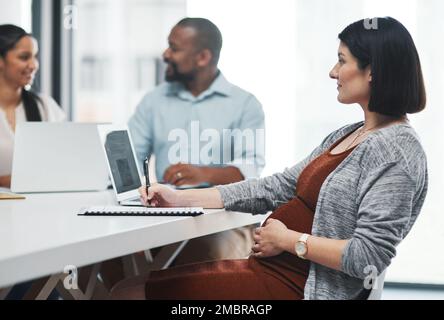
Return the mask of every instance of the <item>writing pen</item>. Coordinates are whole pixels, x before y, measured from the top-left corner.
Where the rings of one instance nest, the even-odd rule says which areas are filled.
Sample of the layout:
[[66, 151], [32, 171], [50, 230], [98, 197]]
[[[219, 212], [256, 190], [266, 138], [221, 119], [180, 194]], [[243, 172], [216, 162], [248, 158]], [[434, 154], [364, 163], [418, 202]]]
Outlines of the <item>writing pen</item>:
[[146, 193], [148, 197], [148, 191], [150, 186], [149, 171], [149, 160], [147, 156], [144, 161], [144, 166], [143, 164], [145, 178], [146, 188]]

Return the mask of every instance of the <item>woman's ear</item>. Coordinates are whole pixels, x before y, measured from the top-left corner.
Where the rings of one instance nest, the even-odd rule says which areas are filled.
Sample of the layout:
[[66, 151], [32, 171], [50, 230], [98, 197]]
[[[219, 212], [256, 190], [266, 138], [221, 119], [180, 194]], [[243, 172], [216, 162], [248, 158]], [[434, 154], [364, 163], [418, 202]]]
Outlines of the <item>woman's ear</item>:
[[371, 68], [372, 67], [368, 66], [366, 71], [367, 73], [367, 77], [369, 82], [372, 82], [372, 73]]

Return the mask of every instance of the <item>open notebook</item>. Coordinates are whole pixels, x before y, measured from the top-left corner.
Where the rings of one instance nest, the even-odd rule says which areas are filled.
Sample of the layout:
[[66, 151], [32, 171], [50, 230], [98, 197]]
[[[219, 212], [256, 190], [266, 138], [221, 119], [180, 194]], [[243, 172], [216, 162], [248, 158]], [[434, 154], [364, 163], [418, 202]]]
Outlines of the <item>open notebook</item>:
[[139, 207], [117, 206], [94, 206], [82, 209], [78, 215], [87, 216], [197, 216], [203, 214], [203, 208], [199, 207], [168, 208], [148, 207]]

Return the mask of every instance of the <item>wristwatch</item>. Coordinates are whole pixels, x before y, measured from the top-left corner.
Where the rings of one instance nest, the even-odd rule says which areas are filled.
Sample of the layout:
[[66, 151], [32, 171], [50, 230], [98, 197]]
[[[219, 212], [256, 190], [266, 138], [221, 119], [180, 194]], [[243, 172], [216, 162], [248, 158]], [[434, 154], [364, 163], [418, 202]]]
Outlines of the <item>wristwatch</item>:
[[307, 240], [310, 235], [304, 233], [296, 243], [295, 247], [295, 251], [298, 257], [305, 260], [305, 257], [308, 251]]

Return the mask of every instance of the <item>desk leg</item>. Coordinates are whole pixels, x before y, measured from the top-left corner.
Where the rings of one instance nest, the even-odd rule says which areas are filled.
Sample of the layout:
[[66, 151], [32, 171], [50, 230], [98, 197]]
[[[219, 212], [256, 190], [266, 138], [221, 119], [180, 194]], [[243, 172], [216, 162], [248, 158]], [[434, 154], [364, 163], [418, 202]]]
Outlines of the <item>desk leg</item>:
[[100, 269], [101, 263], [96, 264], [79, 269], [78, 278], [78, 289], [66, 289], [63, 282], [66, 276], [66, 273], [57, 274], [36, 280], [32, 283], [31, 287], [25, 295], [23, 299], [26, 300], [43, 300], [47, 299], [53, 290], [57, 288], [57, 291], [64, 300], [89, 300], [93, 295], [95, 289], [98, 284], [98, 274]]
[[47, 277], [41, 278], [36, 280], [32, 283], [31, 287], [24, 296], [22, 300], [46, 300], [54, 289], [58, 283], [65, 274], [57, 274]]
[[[141, 252], [126, 256], [121, 259], [123, 263], [125, 272], [121, 279], [112, 283], [108, 281], [105, 286], [108, 288], [109, 297], [114, 299], [120, 297], [113, 294], [114, 292], [118, 292], [125, 288], [131, 287], [134, 284], [141, 284], [140, 279], [148, 279], [151, 271], [164, 269], [168, 268], [187, 243], [188, 239], [184, 241], [168, 245], [162, 247], [153, 258], [150, 251]], [[117, 259], [114, 259], [111, 265], [110, 261], [107, 269], [115, 268], [119, 267]], [[106, 274], [111, 278], [108, 270], [106, 270]]]
[[152, 250], [145, 250], [144, 252], [145, 258], [148, 263], [152, 263], [154, 259], [153, 258], [151, 251]]
[[64, 300], [90, 300], [95, 292], [96, 288], [102, 284], [98, 280], [98, 274], [101, 266], [101, 262], [96, 264], [80, 268], [78, 275], [78, 289], [66, 289], [62, 281], [58, 282], [56, 287], [58, 292]]
[[188, 242], [188, 240], [164, 246], [160, 250], [157, 254], [153, 257], [150, 250], [139, 252], [129, 255], [122, 257], [124, 276], [126, 278], [140, 275], [155, 270], [165, 269], [169, 267], [174, 261], [177, 256]]
[[[79, 289], [71, 289], [69, 290], [64, 287], [63, 281], [66, 277], [66, 273], [57, 274], [36, 280], [32, 283], [31, 287], [25, 295], [24, 300], [46, 300], [55, 288], [64, 300], [90, 300], [94, 294], [94, 298], [102, 299], [107, 298], [108, 292], [102, 282], [98, 280], [101, 262], [93, 265], [84, 267], [79, 270]], [[168, 268], [189, 240], [185, 241], [165, 246], [159, 251], [157, 255], [153, 258], [148, 250], [139, 254], [134, 254], [126, 257], [125, 267], [127, 276], [135, 276], [145, 274], [147, 275], [150, 271], [164, 269]], [[0, 300], [5, 299], [13, 287], [0, 289]]]
[[188, 240], [164, 246], [158, 253], [154, 258], [153, 262], [150, 265], [150, 270], [156, 270], [167, 269], [174, 261], [177, 256], [182, 250], [188, 242]]

